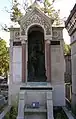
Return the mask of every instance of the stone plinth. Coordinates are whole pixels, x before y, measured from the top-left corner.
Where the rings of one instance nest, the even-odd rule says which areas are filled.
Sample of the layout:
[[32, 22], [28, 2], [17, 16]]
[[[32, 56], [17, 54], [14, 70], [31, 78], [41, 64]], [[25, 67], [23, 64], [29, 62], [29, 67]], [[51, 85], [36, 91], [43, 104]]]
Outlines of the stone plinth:
[[[38, 85], [38, 83], [36, 83], [36, 85], [32, 83], [32, 85], [29, 84], [31, 83], [27, 84], [26, 86], [21, 86], [20, 89], [20, 93], [21, 91], [20, 95], [19, 104], [18, 111], [18, 115], [17, 119], [20, 119], [21, 116], [21, 119], [23, 119], [22, 116], [24, 117], [24, 112], [25, 114], [25, 118], [29, 118], [30, 119], [30, 116], [29, 116], [31, 113], [31, 119], [46, 119], [47, 116], [47, 119], [53, 119], [53, 109], [52, 94], [52, 90], [53, 90], [52, 86], [46, 83], [47, 84], [43, 85], [41, 85], [45, 83], [43, 83]], [[38, 107], [33, 107], [32, 103], [37, 103], [39, 104]], [[24, 108], [25, 106], [25, 110]]]

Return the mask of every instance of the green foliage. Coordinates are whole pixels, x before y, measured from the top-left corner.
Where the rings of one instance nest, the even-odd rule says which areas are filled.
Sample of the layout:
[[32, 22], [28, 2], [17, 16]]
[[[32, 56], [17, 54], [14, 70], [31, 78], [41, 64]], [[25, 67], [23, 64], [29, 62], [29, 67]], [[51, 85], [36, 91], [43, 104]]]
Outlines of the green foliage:
[[54, 110], [54, 119], [68, 119], [65, 113], [61, 107], [60, 109]]
[[64, 55], [69, 55], [71, 53], [71, 49], [70, 45], [68, 45], [64, 43]]
[[57, 113], [56, 118], [57, 119], [67, 119], [66, 115], [64, 113], [63, 115], [63, 111], [62, 113]]
[[9, 50], [6, 46], [6, 44], [5, 40], [1, 39], [0, 40], [0, 75], [7, 76], [7, 75], [9, 68]]
[[5, 116], [5, 119], [16, 119], [17, 115], [17, 106], [15, 105], [13, 107], [12, 105], [11, 111], [10, 109], [10, 113], [9, 111]]
[[16, 119], [17, 113], [17, 107], [13, 106], [10, 111], [9, 118], [12, 119]]
[[57, 26], [59, 24], [60, 24], [59, 12], [61, 12], [59, 10], [57, 11], [54, 9], [53, 4], [56, 0], [52, 0], [54, 1], [49, 2], [49, 0], [44, 0], [44, 7], [41, 9], [46, 13], [47, 13], [49, 17], [53, 19], [55, 21], [56, 21]]
[[[51, 4], [49, 1], [50, 0], [44, 0], [44, 4], [43, 2], [44, 5], [45, 6], [40, 9], [49, 15], [47, 16], [51, 16], [49, 17], [56, 21], [57, 24], [60, 24], [59, 17], [59, 11], [56, 12], [53, 6], [53, 4], [55, 1], [56, 0], [52, 0]], [[12, 9], [11, 19], [12, 21], [17, 22], [18, 17], [21, 17], [22, 15], [21, 11], [18, 7], [19, 5], [18, 0], [14, 0], [14, 1], [11, 11]], [[30, 1], [32, 5], [32, 0], [30, 0]], [[29, 0], [27, 0], [27, 1], [28, 1]], [[25, 5], [25, 4], [24, 3], [24, 5]]]
[[9, 112], [5, 115], [5, 119], [9, 119]]
[[17, 0], [14, 0], [14, 3], [11, 10], [12, 10], [11, 18], [11, 22], [12, 21], [16, 22], [18, 17], [21, 17], [22, 15], [21, 10], [18, 8], [19, 4]]

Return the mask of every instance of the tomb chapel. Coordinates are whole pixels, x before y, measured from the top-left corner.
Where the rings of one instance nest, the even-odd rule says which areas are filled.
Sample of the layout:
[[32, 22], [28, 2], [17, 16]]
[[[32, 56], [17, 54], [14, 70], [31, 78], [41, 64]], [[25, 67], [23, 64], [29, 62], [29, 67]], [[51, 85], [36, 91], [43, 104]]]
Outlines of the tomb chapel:
[[[18, 114], [17, 119], [24, 119], [25, 116], [29, 119], [54, 119], [53, 116], [53, 107], [56, 106], [65, 106], [65, 94], [64, 75], [64, 61], [63, 42], [63, 26], [54, 26], [53, 22], [54, 21], [48, 17], [38, 6], [35, 2], [27, 9], [27, 11], [24, 16], [23, 16], [18, 20], [19, 26], [20, 27], [10, 27], [10, 66], [9, 95], [9, 103], [11, 106], [14, 102], [18, 101]], [[33, 110], [33, 105], [36, 109], [37, 110]], [[31, 113], [29, 112], [33, 111], [35, 113]], [[31, 108], [30, 109], [29, 111], [27, 107]], [[39, 111], [40, 115], [37, 114]], [[28, 113], [30, 113], [30, 114], [29, 116]], [[41, 108], [41, 113], [40, 111]], [[24, 110], [22, 111], [19, 110]]]

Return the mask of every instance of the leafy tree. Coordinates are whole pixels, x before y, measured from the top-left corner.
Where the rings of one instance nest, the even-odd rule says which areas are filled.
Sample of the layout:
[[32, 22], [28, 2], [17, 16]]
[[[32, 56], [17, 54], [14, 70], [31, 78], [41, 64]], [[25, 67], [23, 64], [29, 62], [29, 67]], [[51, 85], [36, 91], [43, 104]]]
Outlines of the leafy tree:
[[10, 110], [5, 116], [5, 119], [16, 119], [18, 111], [17, 108], [18, 108], [17, 105], [13, 105]]
[[1, 39], [0, 40], [0, 75], [8, 77], [7, 76], [9, 68], [9, 50], [6, 46], [6, 44], [5, 40]]
[[11, 21], [12, 21], [16, 22], [18, 17], [22, 16], [21, 10], [18, 8], [19, 4], [17, 0], [14, 0], [14, 1], [11, 11], [12, 12], [11, 17]]
[[49, 17], [55, 20], [57, 24], [60, 24], [59, 19], [59, 11], [60, 13], [59, 9], [57, 12], [54, 8], [53, 5], [56, 0], [52, 0], [50, 3], [49, 0], [44, 0], [44, 7], [42, 8], [44, 12], [48, 14], [48, 16], [51, 16]]
[[[52, 0], [50, 3], [49, 0], [44, 0], [43, 5], [44, 3], [44, 7], [41, 7], [41, 10], [45, 12], [46, 15], [47, 13], [50, 17], [51, 18], [52, 18], [57, 21], [56, 22], [58, 25], [60, 23], [59, 20], [59, 11], [56, 12], [53, 6], [53, 4], [55, 1], [56, 0]], [[11, 19], [12, 21], [17, 22], [17, 18], [22, 16], [21, 10], [17, 7], [19, 6], [18, 0], [14, 0], [14, 1], [11, 11], [12, 9]], [[32, 5], [32, 0], [30, 0], [30, 1]], [[41, 0], [36, 0], [39, 1], [41, 2]], [[26, 3], [25, 6], [27, 6]], [[28, 1], [29, 0], [27, 0], [27, 1]], [[25, 10], [26, 10], [26, 9], [25, 8]]]
[[68, 45], [64, 43], [64, 55], [69, 55], [71, 53], [71, 49], [70, 45]]

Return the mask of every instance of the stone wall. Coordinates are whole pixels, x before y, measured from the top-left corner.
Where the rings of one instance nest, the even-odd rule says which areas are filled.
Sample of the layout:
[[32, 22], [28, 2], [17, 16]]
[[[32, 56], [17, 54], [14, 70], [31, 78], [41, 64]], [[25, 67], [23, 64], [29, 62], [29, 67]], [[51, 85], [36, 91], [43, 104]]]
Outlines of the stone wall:
[[76, 42], [72, 44], [71, 47], [71, 54], [72, 68], [72, 107], [73, 105], [75, 111], [76, 108]]
[[22, 60], [22, 56], [21, 58], [22, 55], [21, 50], [21, 46], [14, 46], [14, 42], [17, 41], [19, 42], [20, 41], [19, 34], [19, 30], [21, 29], [17, 28], [11, 28], [10, 31], [10, 67], [9, 82], [9, 96], [8, 94], [9, 100], [9, 105], [13, 104], [14, 103], [18, 100], [18, 94], [20, 89], [22, 73], [21, 68], [22, 70], [22, 62], [21, 64]]
[[74, 112], [76, 113], [76, 3], [71, 11], [69, 16], [65, 23], [65, 25], [69, 34], [71, 38], [71, 56], [72, 70], [72, 107]]
[[[65, 105], [65, 94], [64, 79], [64, 61], [63, 46], [63, 37], [62, 32], [63, 28], [57, 28], [53, 27], [53, 37], [52, 41], [59, 41], [59, 44], [57, 45], [52, 45], [52, 44], [50, 45], [51, 53], [51, 73], [50, 71], [51, 75], [51, 83], [54, 88], [53, 95], [54, 106], [60, 106]], [[14, 46], [13, 43], [17, 41], [18, 42], [20, 42], [20, 38], [18, 34], [19, 30], [20, 29], [12, 29], [10, 33], [10, 39], [11, 37], [10, 42], [10, 62], [11, 60], [10, 65], [10, 79], [11, 79], [9, 83], [10, 83], [9, 88], [9, 100], [13, 101], [18, 99], [18, 93], [20, 89], [19, 89], [21, 84], [22, 84], [22, 57], [22, 48], [21, 44], [20, 46]]]
[[53, 28], [53, 37], [52, 41], [58, 41], [61, 43], [56, 45], [51, 45], [51, 83], [54, 88], [53, 95], [53, 102], [54, 106], [64, 106], [65, 104], [65, 92], [64, 77], [64, 59], [63, 44], [63, 37], [62, 28]]

